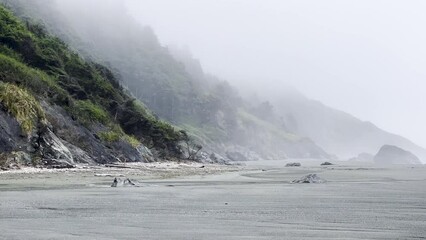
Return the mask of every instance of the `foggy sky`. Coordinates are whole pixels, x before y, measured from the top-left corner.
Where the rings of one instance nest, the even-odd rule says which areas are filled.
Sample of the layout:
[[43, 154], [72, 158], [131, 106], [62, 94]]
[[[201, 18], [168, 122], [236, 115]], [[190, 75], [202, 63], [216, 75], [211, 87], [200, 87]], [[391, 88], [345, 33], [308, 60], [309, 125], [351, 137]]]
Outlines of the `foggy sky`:
[[129, 11], [139, 21], [152, 27], [163, 44], [177, 44], [189, 47], [196, 58], [200, 59], [205, 70], [228, 80], [238, 86], [244, 85], [262, 92], [266, 96], [286, 85], [292, 85], [310, 98], [317, 99], [330, 106], [347, 112], [363, 120], [371, 121], [385, 130], [405, 136], [426, 148], [426, 33], [424, 29], [426, 21], [426, 1], [418, 0], [320, 0], [169, 0], [127, 0]]

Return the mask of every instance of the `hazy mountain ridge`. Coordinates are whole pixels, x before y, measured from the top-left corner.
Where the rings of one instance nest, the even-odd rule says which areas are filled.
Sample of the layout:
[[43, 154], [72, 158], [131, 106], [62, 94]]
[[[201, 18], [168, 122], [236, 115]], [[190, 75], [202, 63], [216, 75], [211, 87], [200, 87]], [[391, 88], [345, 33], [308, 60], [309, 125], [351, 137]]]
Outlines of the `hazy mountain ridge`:
[[340, 157], [346, 159], [356, 156], [361, 153], [365, 153], [376, 154], [383, 145], [394, 145], [410, 151], [417, 155], [424, 162], [426, 159], [426, 150], [407, 139], [398, 135], [387, 132], [379, 128], [370, 122], [364, 122], [349, 114], [329, 107], [318, 101], [311, 100], [294, 90], [288, 90], [286, 94], [282, 94], [276, 105], [281, 107], [276, 111], [285, 116], [288, 130], [297, 134], [310, 137], [320, 146], [328, 152], [336, 154]]

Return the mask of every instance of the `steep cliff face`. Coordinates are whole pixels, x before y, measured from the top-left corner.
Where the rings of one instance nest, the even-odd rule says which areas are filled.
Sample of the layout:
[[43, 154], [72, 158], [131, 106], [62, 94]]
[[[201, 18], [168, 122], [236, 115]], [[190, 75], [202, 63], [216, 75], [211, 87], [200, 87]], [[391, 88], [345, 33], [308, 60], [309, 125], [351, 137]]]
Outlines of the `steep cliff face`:
[[155, 118], [140, 102], [126, 94], [110, 70], [102, 65], [86, 61], [70, 50], [65, 43], [47, 33], [42, 25], [21, 21], [5, 8], [0, 5], [0, 138], [1, 164], [7, 166], [22, 162], [26, 164], [46, 165], [60, 167], [69, 167], [79, 162], [94, 163], [105, 163], [119, 161], [150, 161], [156, 157], [167, 158], [181, 157], [182, 151], [180, 146], [181, 134], [170, 125]]

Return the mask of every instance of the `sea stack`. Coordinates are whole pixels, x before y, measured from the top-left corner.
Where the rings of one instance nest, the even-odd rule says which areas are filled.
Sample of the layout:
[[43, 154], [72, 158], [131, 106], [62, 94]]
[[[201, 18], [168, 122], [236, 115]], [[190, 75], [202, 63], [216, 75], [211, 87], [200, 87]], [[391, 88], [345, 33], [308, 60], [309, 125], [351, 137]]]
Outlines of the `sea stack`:
[[384, 145], [379, 151], [374, 158], [374, 162], [380, 164], [421, 164], [421, 162], [417, 156], [410, 152], [400, 148], [396, 146], [388, 145]]

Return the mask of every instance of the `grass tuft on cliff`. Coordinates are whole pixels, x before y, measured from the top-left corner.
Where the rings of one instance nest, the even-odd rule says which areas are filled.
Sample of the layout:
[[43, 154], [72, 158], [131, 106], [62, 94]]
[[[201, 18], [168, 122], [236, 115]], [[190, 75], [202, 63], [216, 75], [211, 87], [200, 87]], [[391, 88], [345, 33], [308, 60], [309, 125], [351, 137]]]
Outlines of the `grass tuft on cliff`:
[[26, 90], [15, 85], [8, 83], [0, 83], [0, 102], [5, 109], [14, 116], [19, 123], [22, 129], [22, 131], [28, 135], [34, 130], [37, 124], [41, 121], [45, 121], [45, 114], [38, 101]]

